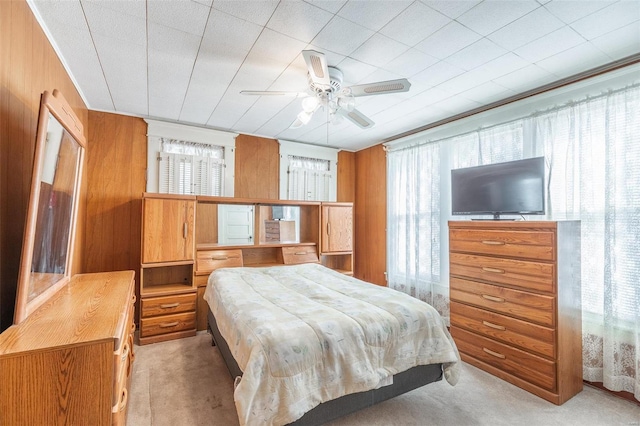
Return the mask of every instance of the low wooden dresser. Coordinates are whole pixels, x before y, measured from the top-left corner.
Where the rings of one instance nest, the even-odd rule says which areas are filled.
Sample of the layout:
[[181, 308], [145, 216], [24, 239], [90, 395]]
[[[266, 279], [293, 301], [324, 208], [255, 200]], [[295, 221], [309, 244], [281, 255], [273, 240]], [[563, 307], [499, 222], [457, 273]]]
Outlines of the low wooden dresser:
[[582, 390], [581, 292], [580, 285], [580, 221], [449, 221], [451, 330], [463, 360], [551, 402], [560, 405]]
[[65, 286], [20, 324], [12, 326], [0, 335], [0, 425], [124, 425], [127, 406], [127, 395], [133, 361], [134, 303], [134, 271], [113, 272], [77, 275]]

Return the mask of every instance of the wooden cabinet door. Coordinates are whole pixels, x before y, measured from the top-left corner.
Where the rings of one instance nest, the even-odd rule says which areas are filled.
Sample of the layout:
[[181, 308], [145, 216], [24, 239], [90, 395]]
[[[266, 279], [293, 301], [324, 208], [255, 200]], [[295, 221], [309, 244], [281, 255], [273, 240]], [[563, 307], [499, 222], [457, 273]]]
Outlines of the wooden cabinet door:
[[150, 263], [193, 260], [194, 256], [194, 216], [195, 202], [190, 200], [145, 198], [143, 208], [143, 221], [142, 242], [143, 248], [142, 263]]
[[353, 219], [353, 210], [352, 206], [331, 205], [322, 205], [322, 214], [321, 251], [326, 253], [331, 252], [348, 252], [352, 251]]

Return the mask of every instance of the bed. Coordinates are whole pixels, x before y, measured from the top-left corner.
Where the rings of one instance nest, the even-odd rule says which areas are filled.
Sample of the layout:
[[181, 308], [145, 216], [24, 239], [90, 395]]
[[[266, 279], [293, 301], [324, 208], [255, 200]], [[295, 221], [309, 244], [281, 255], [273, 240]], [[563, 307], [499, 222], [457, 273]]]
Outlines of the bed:
[[209, 305], [209, 320], [214, 338], [235, 381], [234, 399], [241, 425], [319, 424], [444, 377], [452, 386], [457, 382], [459, 371], [459, 355], [442, 319], [432, 307], [408, 295], [361, 281], [316, 264], [304, 264], [263, 268], [227, 268], [214, 271], [209, 278], [204, 298]]

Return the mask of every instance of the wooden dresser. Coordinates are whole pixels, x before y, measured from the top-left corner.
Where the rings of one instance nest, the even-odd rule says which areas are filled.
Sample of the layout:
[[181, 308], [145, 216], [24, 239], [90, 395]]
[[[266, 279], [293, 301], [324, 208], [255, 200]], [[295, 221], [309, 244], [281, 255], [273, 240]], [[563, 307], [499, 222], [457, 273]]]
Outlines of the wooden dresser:
[[449, 221], [451, 330], [463, 360], [551, 402], [560, 405], [582, 390], [581, 292], [580, 285], [580, 223], [576, 221]]
[[0, 425], [124, 425], [127, 406], [127, 394], [133, 361], [134, 303], [134, 271], [113, 272], [77, 275], [65, 286], [20, 324], [12, 326], [0, 335]]

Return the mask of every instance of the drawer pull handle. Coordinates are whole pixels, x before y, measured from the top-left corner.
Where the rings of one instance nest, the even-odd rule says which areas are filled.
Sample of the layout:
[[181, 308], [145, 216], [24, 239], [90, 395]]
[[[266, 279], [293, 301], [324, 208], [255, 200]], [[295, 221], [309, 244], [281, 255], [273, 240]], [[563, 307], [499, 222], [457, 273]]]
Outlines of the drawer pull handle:
[[503, 274], [505, 273], [505, 270], [496, 268], [486, 267], [482, 267], [482, 270], [486, 272], [496, 273]]
[[135, 333], [136, 328], [136, 324], [133, 322], [132, 322], [130, 330], [130, 333]]
[[121, 362], [123, 362], [129, 357], [130, 347], [128, 340], [125, 344], [123, 351], [121, 355]]
[[483, 347], [483, 351], [488, 354], [501, 359], [505, 359], [506, 357], [505, 355], [495, 352], [489, 349]]
[[131, 304], [135, 304], [136, 300], [137, 300], [135, 295], [132, 296]]
[[168, 328], [177, 326], [180, 323], [177, 321], [169, 323], [162, 323], [158, 326], [161, 328]]
[[121, 411], [126, 407], [128, 398], [128, 392], [126, 388], [127, 387], [123, 388], [123, 392], [121, 398], [119, 406], [118, 411]]
[[175, 303], [165, 304], [161, 304], [160, 307], [162, 309], [168, 309], [177, 307], [181, 304], [177, 302]]
[[487, 321], [482, 321], [483, 324], [488, 327], [498, 330], [504, 331], [507, 329], [503, 326], [498, 325]]
[[505, 245], [505, 242], [501, 241], [488, 240], [484, 240], [483, 239], [482, 244], [489, 245]]
[[215, 256], [211, 258], [213, 259], [212, 260], [222, 261], [227, 260], [230, 258], [226, 256]]
[[493, 296], [484, 294], [482, 294], [482, 297], [487, 300], [495, 302], [501, 303], [505, 302], [505, 299], [503, 298]]
[[293, 254], [298, 255], [305, 255], [308, 253], [306, 252], [296, 252]]

